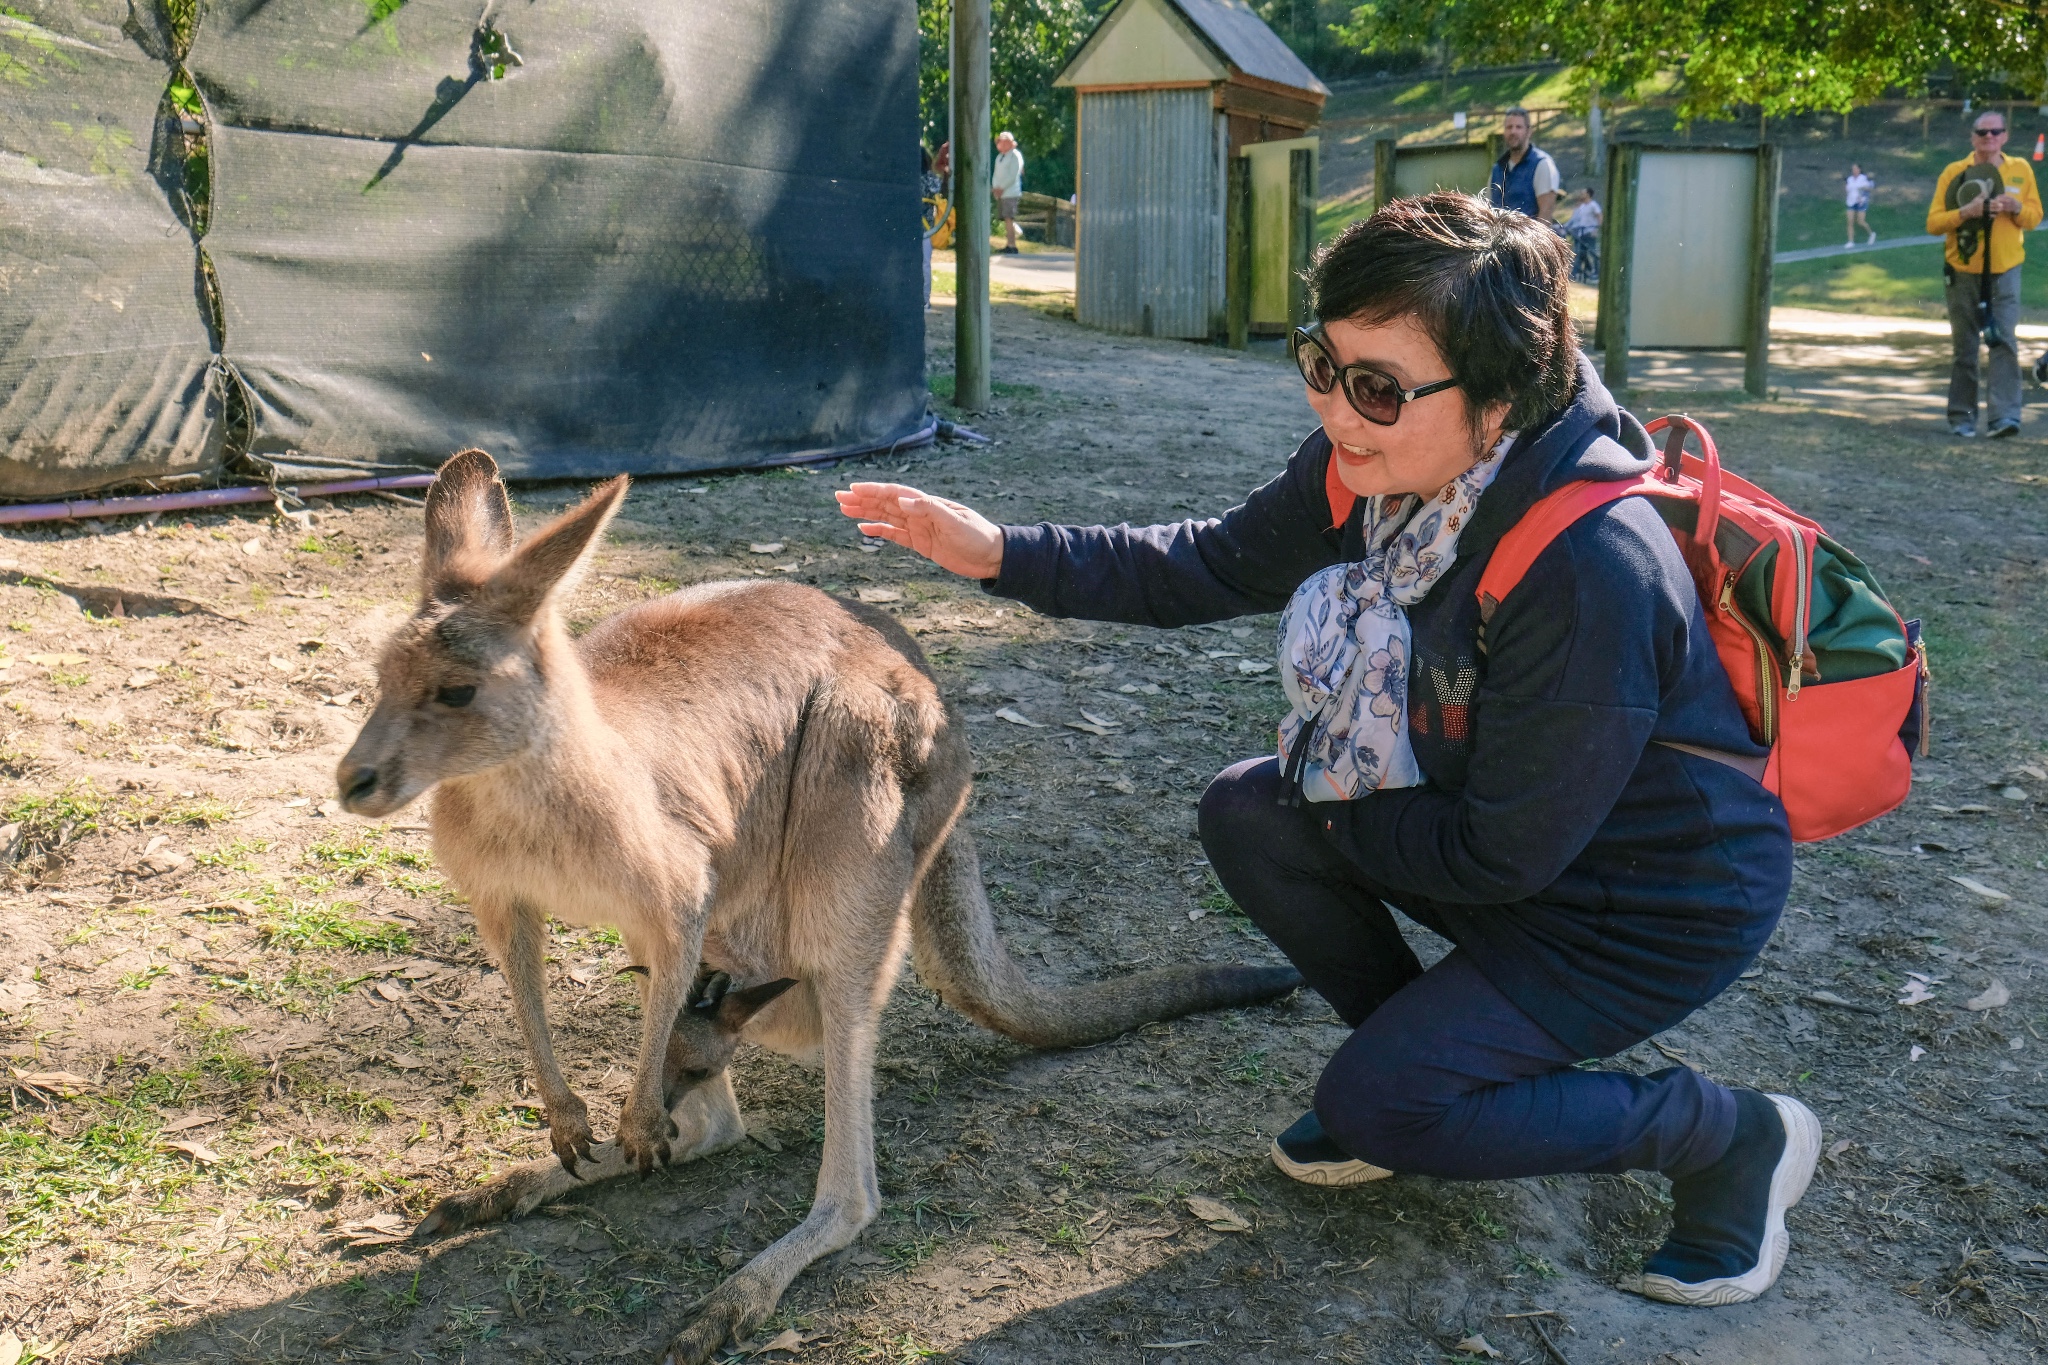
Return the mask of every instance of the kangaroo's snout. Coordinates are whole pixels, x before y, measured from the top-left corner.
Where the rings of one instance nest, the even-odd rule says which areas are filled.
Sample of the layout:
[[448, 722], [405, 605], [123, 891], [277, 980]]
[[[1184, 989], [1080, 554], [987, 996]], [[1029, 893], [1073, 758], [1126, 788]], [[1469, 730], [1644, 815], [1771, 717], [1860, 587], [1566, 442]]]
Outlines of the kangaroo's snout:
[[375, 767], [363, 764], [345, 765], [338, 775], [339, 796], [344, 808], [355, 813], [358, 803], [368, 799], [378, 786], [379, 774]]

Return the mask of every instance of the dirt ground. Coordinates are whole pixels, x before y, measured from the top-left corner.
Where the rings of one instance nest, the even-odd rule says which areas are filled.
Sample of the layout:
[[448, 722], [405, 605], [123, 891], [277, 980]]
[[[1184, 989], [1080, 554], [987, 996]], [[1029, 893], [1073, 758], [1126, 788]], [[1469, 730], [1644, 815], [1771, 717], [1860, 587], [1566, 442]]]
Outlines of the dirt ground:
[[[1571, 1177], [1471, 1185], [1404, 1176], [1346, 1193], [1292, 1184], [1264, 1159], [1267, 1137], [1297, 1116], [1343, 1028], [1317, 998], [1178, 1022], [1075, 1053], [1033, 1053], [975, 1029], [907, 978], [887, 1016], [876, 1112], [885, 1212], [852, 1250], [802, 1276], [752, 1345], [766, 1361], [1418, 1362], [1474, 1358], [1457, 1343], [1478, 1333], [1506, 1359], [1591, 1365], [1849, 1360], [2000, 1362], [2039, 1358], [2048, 1267], [2048, 866], [2048, 710], [2042, 689], [2048, 518], [2038, 441], [1953, 445], [1932, 421], [1855, 422], [1804, 407], [1697, 398], [1732, 464], [1810, 511], [1872, 561], [1903, 608], [1927, 620], [1936, 671], [1934, 748], [1902, 813], [1800, 855], [1791, 909], [1757, 969], [1707, 1010], [1611, 1064], [1648, 1071], [1677, 1059], [1722, 1079], [1797, 1093], [1824, 1118], [1828, 1159], [1792, 1221], [1793, 1261], [1778, 1289], [1753, 1306], [1694, 1311], [1646, 1303], [1612, 1288], [1662, 1236], [1667, 1207], [1660, 1177]], [[331, 804], [331, 769], [366, 711], [378, 641], [408, 609], [421, 538], [418, 510], [369, 500], [317, 508], [310, 528], [251, 513], [23, 532], [5, 538], [0, 759], [11, 883], [0, 901], [0, 1041], [13, 1087], [0, 1127], [0, 1353], [79, 1362], [647, 1359], [700, 1295], [802, 1216], [819, 1161], [819, 1078], [778, 1057], [748, 1050], [737, 1067], [752, 1140], [700, 1162], [429, 1245], [399, 1238], [441, 1195], [546, 1151], [504, 987], [433, 864], [421, 814], [371, 826]], [[1226, 761], [1267, 751], [1282, 702], [1269, 670], [1270, 618], [1174, 632], [1045, 620], [862, 541], [832, 510], [844, 470], [645, 483], [575, 605], [581, 620], [688, 581], [777, 573], [885, 601], [915, 630], [973, 729], [980, 785], [971, 819], [1011, 948], [1048, 981], [1180, 961], [1275, 960], [1210, 880], [1193, 832], [1197, 795]], [[1159, 520], [1220, 511], [1273, 472], [1312, 423], [1282, 360], [1095, 334], [1014, 303], [995, 310], [999, 409], [975, 421], [996, 443], [922, 452], [878, 466], [1009, 520]], [[558, 932], [553, 946], [556, 1040], [603, 1133], [628, 1082], [635, 995], [609, 934]], [[516, 490], [522, 529], [580, 494], [552, 485]], [[1221, 1232], [1191, 1215], [1189, 1195], [1224, 1202], [1246, 1228]], [[930, 343], [942, 365], [951, 339], [941, 310]]]

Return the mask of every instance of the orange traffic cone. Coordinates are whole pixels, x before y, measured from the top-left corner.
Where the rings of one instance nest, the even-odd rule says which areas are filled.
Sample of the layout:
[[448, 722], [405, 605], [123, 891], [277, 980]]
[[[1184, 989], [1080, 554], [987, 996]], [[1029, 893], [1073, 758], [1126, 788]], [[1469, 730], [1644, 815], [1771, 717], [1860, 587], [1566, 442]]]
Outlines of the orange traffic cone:
[[2032, 158], [2036, 162], [2042, 162], [2048, 155], [2048, 134], [2038, 134]]

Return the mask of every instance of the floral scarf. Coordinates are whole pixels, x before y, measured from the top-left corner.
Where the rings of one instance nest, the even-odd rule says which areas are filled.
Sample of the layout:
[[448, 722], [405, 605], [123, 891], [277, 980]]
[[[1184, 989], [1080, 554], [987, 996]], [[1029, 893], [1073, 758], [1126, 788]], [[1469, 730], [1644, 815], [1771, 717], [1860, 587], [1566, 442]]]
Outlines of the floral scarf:
[[1290, 709], [1279, 730], [1279, 754], [1290, 788], [1311, 801], [1348, 801], [1371, 791], [1419, 785], [1421, 778], [1409, 740], [1407, 696], [1412, 641], [1406, 608], [1423, 598], [1455, 561], [1457, 541], [1483, 491], [1492, 481], [1514, 439], [1513, 432], [1426, 504], [1414, 493], [1365, 498], [1365, 558], [1322, 570], [1299, 585], [1282, 616], [1278, 663]]

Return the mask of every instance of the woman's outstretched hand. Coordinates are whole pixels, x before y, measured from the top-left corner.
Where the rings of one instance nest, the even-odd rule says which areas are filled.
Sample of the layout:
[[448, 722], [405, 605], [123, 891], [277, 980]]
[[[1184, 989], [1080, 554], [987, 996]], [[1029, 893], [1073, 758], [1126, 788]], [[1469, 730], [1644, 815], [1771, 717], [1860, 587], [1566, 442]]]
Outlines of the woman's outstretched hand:
[[855, 483], [848, 489], [834, 493], [844, 514], [858, 522], [861, 533], [902, 545], [954, 573], [977, 580], [997, 577], [1001, 570], [1004, 540], [1000, 528], [967, 506], [904, 485], [885, 483]]

